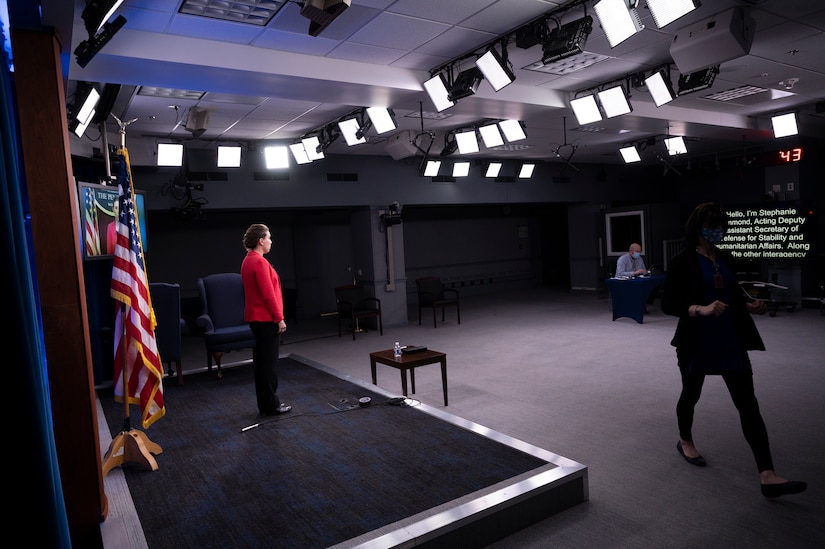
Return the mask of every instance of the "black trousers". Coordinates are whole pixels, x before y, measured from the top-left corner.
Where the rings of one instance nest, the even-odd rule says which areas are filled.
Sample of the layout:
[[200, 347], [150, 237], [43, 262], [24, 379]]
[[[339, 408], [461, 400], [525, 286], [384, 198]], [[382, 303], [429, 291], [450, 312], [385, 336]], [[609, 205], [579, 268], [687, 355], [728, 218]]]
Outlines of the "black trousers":
[[[752, 371], [749, 360], [745, 352], [745, 368], [736, 371], [720, 374], [726, 385], [740, 417], [740, 422], [744, 436], [752, 451], [759, 471], [774, 470], [767, 431], [760, 412], [754, 389]], [[694, 417], [694, 409], [700, 398], [705, 378], [705, 374], [689, 374], [687, 369], [692, 358], [685, 353], [678, 353], [682, 384], [682, 391], [676, 407], [677, 419], [680, 438], [686, 441], [692, 441], [692, 428]]]
[[278, 332], [278, 325], [273, 322], [251, 322], [250, 327], [257, 343], [253, 351], [253, 360], [254, 376], [257, 404], [260, 413], [265, 414], [274, 413], [281, 403], [277, 395], [278, 385], [277, 368], [280, 338]]

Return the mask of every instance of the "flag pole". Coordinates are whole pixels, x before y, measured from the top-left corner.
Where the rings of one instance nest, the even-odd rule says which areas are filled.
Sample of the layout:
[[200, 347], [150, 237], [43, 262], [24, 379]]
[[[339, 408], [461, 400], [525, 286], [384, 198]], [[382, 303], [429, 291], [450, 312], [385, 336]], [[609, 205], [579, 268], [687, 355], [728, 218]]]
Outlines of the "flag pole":
[[[120, 341], [122, 362], [121, 369], [121, 377], [124, 405], [124, 417], [122, 429], [113, 439], [103, 458], [102, 467], [102, 476], [106, 476], [112, 468], [128, 463], [133, 463], [142, 469], [154, 471], [158, 469], [158, 465], [153, 455], [161, 453], [162, 449], [159, 445], [151, 441], [143, 431], [131, 428], [128, 382], [128, 348], [126, 328], [126, 316], [127, 312], [126, 303], [120, 301], [121, 333]], [[119, 132], [121, 136], [121, 149], [125, 150], [125, 127], [137, 120], [122, 122], [112, 113], [119, 126]], [[107, 167], [109, 166], [108, 144], [105, 152]], [[109, 167], [106, 173], [111, 174]], [[101, 123], [104, 128], [105, 133], [105, 124]]]

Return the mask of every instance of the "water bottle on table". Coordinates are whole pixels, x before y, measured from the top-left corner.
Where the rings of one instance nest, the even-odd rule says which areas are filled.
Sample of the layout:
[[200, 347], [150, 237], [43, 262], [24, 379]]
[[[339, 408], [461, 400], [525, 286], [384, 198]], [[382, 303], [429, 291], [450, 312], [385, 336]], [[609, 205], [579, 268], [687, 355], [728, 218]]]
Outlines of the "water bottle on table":
[[394, 345], [394, 357], [397, 359], [401, 357], [402, 353], [401, 347], [399, 342], [396, 341]]

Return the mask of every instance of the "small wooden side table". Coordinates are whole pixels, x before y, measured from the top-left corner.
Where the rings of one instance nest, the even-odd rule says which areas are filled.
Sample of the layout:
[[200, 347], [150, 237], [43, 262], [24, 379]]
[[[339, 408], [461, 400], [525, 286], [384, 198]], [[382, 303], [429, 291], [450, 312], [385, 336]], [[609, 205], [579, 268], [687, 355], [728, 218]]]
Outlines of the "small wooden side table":
[[402, 386], [402, 394], [407, 397], [407, 371], [409, 371], [411, 384], [411, 392], [415, 395], [415, 379], [414, 369], [417, 367], [440, 362], [441, 368], [444, 402], [444, 406], [448, 405], [446, 354], [438, 351], [428, 350], [412, 353], [402, 354], [398, 359], [394, 355], [393, 349], [370, 352], [370, 363], [372, 379], [372, 383], [377, 385], [376, 363], [380, 363], [400, 370]]

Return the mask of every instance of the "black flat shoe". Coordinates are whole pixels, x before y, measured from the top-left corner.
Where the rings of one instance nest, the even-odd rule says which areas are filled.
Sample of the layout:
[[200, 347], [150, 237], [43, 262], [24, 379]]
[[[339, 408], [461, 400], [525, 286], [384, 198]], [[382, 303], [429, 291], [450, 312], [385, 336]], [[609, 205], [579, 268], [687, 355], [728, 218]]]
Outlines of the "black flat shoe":
[[807, 486], [807, 482], [797, 481], [787, 481], [780, 484], [761, 484], [761, 489], [762, 495], [768, 498], [775, 498], [780, 496], [800, 493], [806, 490]]
[[685, 455], [680, 440], [676, 446], [679, 454], [689, 463], [693, 465], [703, 467], [707, 465], [706, 461], [701, 455], [696, 457], [689, 457]]

